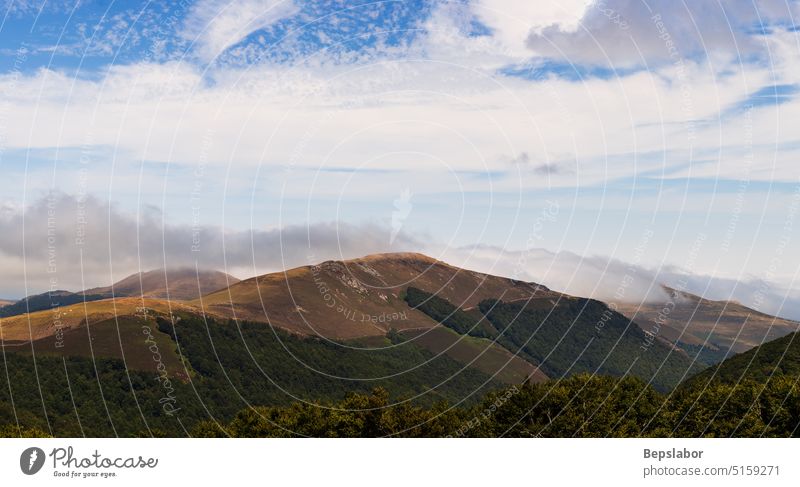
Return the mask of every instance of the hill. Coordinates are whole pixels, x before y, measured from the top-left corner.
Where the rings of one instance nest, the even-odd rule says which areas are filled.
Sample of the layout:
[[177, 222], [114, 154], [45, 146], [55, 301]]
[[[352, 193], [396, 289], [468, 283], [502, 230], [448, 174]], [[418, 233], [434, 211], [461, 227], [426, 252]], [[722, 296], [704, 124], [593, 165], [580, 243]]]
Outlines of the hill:
[[657, 328], [660, 335], [703, 363], [709, 365], [717, 363], [730, 355], [742, 352], [798, 330], [800, 323], [776, 317], [759, 312], [732, 301], [713, 301], [686, 292], [664, 287], [670, 298], [662, 303], [618, 304], [618, 310], [624, 315], [640, 324], [645, 330]]
[[50, 337], [56, 337], [60, 334], [79, 329], [88, 325], [95, 327], [93, 333], [115, 333], [113, 320], [125, 317], [135, 317], [141, 315], [146, 311], [151, 314], [162, 314], [167, 315], [179, 311], [194, 313], [201, 313], [196, 308], [181, 302], [171, 302], [164, 300], [134, 298], [126, 297], [122, 298], [107, 299], [75, 304], [6, 318], [0, 321], [4, 343], [8, 345], [16, 345]]
[[374, 255], [347, 261], [330, 261], [248, 279], [191, 303], [213, 314], [263, 322], [303, 335], [342, 339], [384, 335], [390, 330], [434, 328], [438, 323], [420, 311], [409, 308], [401, 296], [407, 287], [413, 286], [446, 299], [459, 307], [473, 307], [486, 298], [512, 300], [539, 296], [559, 296], [543, 286], [461, 269], [421, 254], [398, 253]]
[[129, 276], [111, 286], [90, 289], [83, 291], [83, 294], [93, 295], [124, 296], [180, 300], [193, 300], [202, 295], [214, 292], [239, 282], [239, 279], [219, 271], [203, 270], [198, 271], [192, 268], [177, 268], [173, 269], [161, 269], [138, 273]]
[[[489, 340], [477, 340], [454, 333], [422, 313], [409, 308], [403, 299], [388, 299], [383, 291], [363, 293], [360, 283], [349, 281], [347, 288], [362, 291], [352, 302], [368, 303], [375, 314], [368, 320], [354, 323], [367, 332], [319, 334], [301, 333], [297, 325], [291, 322], [277, 326], [294, 335], [313, 358], [318, 358], [329, 349], [338, 351], [340, 357], [331, 363], [345, 368], [337, 372], [345, 377], [381, 374], [381, 356], [391, 357], [394, 369], [386, 373], [400, 375], [388, 383], [394, 393], [417, 395], [427, 392], [428, 397], [461, 401], [485, 387], [545, 380], [546, 376], [533, 365]], [[152, 355], [141, 331], [155, 327], [153, 319], [180, 316], [183, 320], [178, 330], [189, 328], [235, 331], [247, 316], [251, 303], [240, 302], [234, 307], [208, 307], [204, 298], [191, 303], [152, 298], [118, 297], [62, 307], [9, 318], [1, 323], [6, 350], [23, 354], [33, 349], [39, 357], [59, 357], [72, 360], [100, 358], [123, 361], [125, 370], [147, 372], [152, 370]], [[407, 256], [388, 256], [386, 265], [381, 261], [374, 267], [363, 264], [374, 260], [321, 264], [327, 271], [304, 269], [319, 279], [336, 280], [343, 289], [342, 276], [331, 271], [351, 264], [370, 275], [393, 276], [390, 271], [401, 272], [394, 275], [418, 280], [433, 288], [447, 282], [465, 282], [485, 295], [525, 296], [536, 290], [536, 286], [469, 272], [442, 264], [434, 264], [432, 273], [421, 276], [415, 268], [436, 261], [411, 258], [401, 265]], [[241, 340], [237, 334], [223, 336], [213, 346], [192, 354], [190, 344], [183, 344], [181, 353], [172, 345], [163, 342], [163, 335], [153, 335], [167, 376], [180, 382], [194, 376], [205, 377], [213, 367], [196, 365], [219, 360], [219, 350]], [[240, 374], [250, 366], [257, 366], [255, 356], [280, 357], [285, 337], [278, 342], [259, 342], [261, 336], [272, 337], [279, 331], [264, 325], [276, 323], [253, 313], [255, 319], [247, 325], [250, 332], [247, 347], [231, 354], [234, 370], [224, 370], [228, 374]], [[402, 371], [428, 370], [435, 363], [447, 364], [444, 385], [438, 389], [428, 381], [438, 376], [430, 372], [424, 377]], [[277, 302], [300, 298], [307, 304], [318, 297], [318, 289], [312, 278], [313, 296], [292, 295], [278, 285], [274, 290], [283, 296], [270, 296]], [[297, 387], [309, 387], [313, 390], [348, 391], [352, 386], [327, 386], [310, 378], [298, 379]], [[464, 395], [431, 393], [434, 389], [448, 391], [450, 380], [463, 381], [455, 377], [472, 377], [457, 389]], [[289, 357], [283, 359], [290, 376], [298, 376], [302, 367]], [[469, 289], [458, 289], [452, 284], [447, 296], [470, 298]], [[273, 283], [285, 276], [281, 273], [262, 277], [257, 281]], [[289, 271], [288, 285], [308, 285], [307, 281], [290, 279], [294, 271]], [[241, 296], [241, 286], [235, 284], [226, 294]], [[402, 322], [408, 334], [399, 335], [395, 322]], [[279, 396], [260, 396], [265, 405]], [[336, 316], [326, 305], [320, 312]], [[336, 299], [343, 300], [346, 292], [339, 290]], [[236, 324], [228, 323], [228, 318], [236, 315]], [[402, 295], [403, 288], [397, 285], [394, 292]], [[354, 309], [346, 326], [352, 326]], [[354, 360], [360, 365], [344, 366]], [[322, 394], [319, 399], [334, 397]], [[276, 306], [270, 312], [282, 310]]]
[[602, 374], [619, 377], [631, 375], [650, 383], [658, 390], [668, 390], [699, 370], [683, 352], [647, 334], [635, 323], [608, 308], [604, 303], [595, 300], [565, 296], [554, 299], [550, 297], [536, 297], [508, 302], [492, 299], [483, 300], [475, 309], [461, 310], [441, 298], [410, 287], [405, 297], [410, 305], [425, 312], [457, 332], [494, 341], [516, 355], [529, 361], [550, 378], [561, 378], [580, 373]]
[[344, 399], [349, 392], [367, 393], [377, 386], [392, 391], [399, 403], [429, 404], [445, 400], [455, 404], [474, 404], [487, 392], [504, 384], [476, 368], [468, 367], [446, 354], [434, 354], [411, 342], [394, 343], [387, 337], [368, 346], [357, 342], [337, 343], [316, 338], [296, 336], [255, 323], [230, 323], [207, 319], [191, 312], [177, 311], [172, 315], [153, 313], [107, 320], [90, 328], [78, 326], [58, 338], [50, 336], [25, 344], [5, 346], [5, 372], [0, 379], [0, 425], [20, 422], [60, 436], [131, 436], [139, 433], [152, 434], [152, 429], [171, 436], [185, 436], [190, 427], [201, 420], [230, 421], [237, 411], [252, 405], [287, 405], [297, 401], [309, 403]]
[[239, 282], [239, 279], [221, 272], [189, 269], [161, 269], [131, 275], [111, 286], [88, 289], [81, 292], [74, 292], [59, 290], [30, 296], [18, 301], [0, 307], [0, 317], [10, 317], [82, 303], [103, 300], [113, 297], [135, 297], [180, 300], [193, 300], [203, 294], [213, 292]]
[[800, 332], [796, 332], [768, 342], [742, 353], [733, 356], [716, 365], [705, 370], [690, 379], [686, 384], [693, 385], [705, 383], [711, 381], [732, 384], [747, 380], [763, 383], [774, 377], [784, 376], [793, 377], [800, 377]]
[[[621, 376], [629, 373], [653, 383], [660, 390], [668, 389], [700, 368], [692, 368], [686, 354], [654, 336], [651, 340], [638, 325], [611, 311], [601, 302], [563, 295], [538, 285], [461, 269], [420, 254], [381, 254], [343, 262], [331, 261], [249, 279], [189, 302], [149, 298], [117, 298], [79, 304], [7, 319], [2, 325], [6, 345], [15, 346], [32, 341], [52, 344], [51, 336], [68, 337], [73, 344], [88, 341], [87, 324], [93, 340], [112, 344], [126, 336], [128, 323], [144, 314], [170, 316], [178, 313], [223, 323], [230, 319], [264, 324], [303, 337], [312, 337], [339, 343], [353, 342], [366, 349], [383, 348], [388, 338], [392, 344], [409, 343], [437, 356], [446, 356], [465, 367], [512, 385], [527, 380], [537, 382], [583, 372]], [[79, 356], [93, 356], [91, 347], [80, 345], [66, 349]], [[110, 359], [129, 356], [122, 346], [103, 351]], [[67, 352], [44, 347], [52, 353]]]
[[[325, 409], [320, 404], [351, 404], [353, 393], [368, 394], [377, 386], [386, 390], [396, 406], [423, 416], [450, 409], [433, 405], [443, 399], [461, 407], [499, 399], [490, 393], [511, 385], [513, 394], [508, 406], [531, 409], [569, 383], [581, 394], [581, 383], [596, 383], [603, 387], [577, 413], [591, 418], [592, 404], [605, 405], [604, 397], [622, 387], [619, 401], [607, 403], [610, 416], [629, 399], [636, 408], [640, 390], [649, 398], [643, 415], [659, 400], [685, 417], [700, 392], [691, 388], [672, 399], [658, 395], [699, 370], [685, 351], [597, 301], [565, 295], [537, 285], [461, 269], [419, 254], [384, 254], [346, 261], [331, 261], [252, 278], [188, 302], [146, 297], [115, 297], [1, 319], [7, 377], [0, 377], [0, 425], [16, 423], [60, 436], [157, 434], [186, 435], [195, 424], [232, 424], [242, 418], [258, 422], [249, 412], [251, 406], [266, 406], [268, 414], [289, 418], [305, 404], [314, 411]], [[613, 427], [581, 432], [582, 424], [554, 425], [537, 416], [515, 434], [561, 435], [576, 426], [575, 434], [637, 434], [650, 426], [644, 415], [620, 432]], [[542, 405], [550, 415], [559, 407], [570, 409], [571, 399], [559, 396], [550, 406]], [[504, 423], [487, 433], [493, 435], [514, 425], [513, 411]], [[526, 401], [514, 406], [522, 382], [533, 392], [518, 395]], [[677, 430], [690, 436], [697, 427], [689, 423]], [[716, 433], [738, 430], [727, 423]], [[166, 407], [180, 409], [178, 422]], [[745, 435], [757, 430], [766, 420], [759, 420]], [[39, 379], [40, 388], [27, 387]]]

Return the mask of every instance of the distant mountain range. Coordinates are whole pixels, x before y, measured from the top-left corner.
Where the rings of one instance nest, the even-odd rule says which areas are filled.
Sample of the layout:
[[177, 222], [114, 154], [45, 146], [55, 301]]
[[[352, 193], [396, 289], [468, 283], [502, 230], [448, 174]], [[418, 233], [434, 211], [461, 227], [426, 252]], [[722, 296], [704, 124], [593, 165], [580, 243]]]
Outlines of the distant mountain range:
[[239, 279], [220, 271], [198, 270], [191, 268], [178, 268], [174, 269], [162, 269], [134, 274], [110, 286], [89, 289], [82, 292], [82, 294], [130, 297], [141, 297], [180, 300], [191, 300], [238, 283]]
[[[234, 318], [267, 323], [292, 333], [336, 339], [350, 339], [384, 335], [390, 330], [423, 330], [435, 327], [437, 322], [418, 310], [409, 308], [401, 296], [410, 284], [451, 302], [458, 308], [474, 308], [484, 299], [494, 299], [509, 302], [534, 296], [540, 302], [550, 303], [573, 297], [550, 290], [543, 285], [518, 281], [457, 268], [421, 254], [397, 253], [374, 255], [348, 261], [330, 261], [243, 280], [218, 271], [187, 269], [163, 269], [133, 274], [110, 286], [93, 288], [79, 292], [59, 291], [35, 295], [0, 306], [0, 317], [8, 317], [116, 297], [123, 310], [136, 303], [118, 298], [137, 298], [179, 301], [175, 306], [195, 308], [218, 319]], [[715, 364], [727, 357], [796, 331], [799, 323], [758, 312], [733, 301], [711, 301], [687, 292], [664, 287], [669, 296], [664, 302], [616, 303], [616, 310], [647, 332], [653, 333], [659, 342], [681, 351], [704, 366]], [[89, 315], [108, 306], [100, 304], [88, 308]], [[157, 309], [168, 309], [167, 303], [150, 303]], [[70, 308], [65, 314], [76, 314]]]
[[[194, 421], [214, 412], [226, 420], [248, 404], [283, 405], [298, 401], [342, 400], [350, 392], [366, 393], [377, 386], [414, 401], [444, 400], [468, 404], [503, 386], [548, 382], [582, 374], [637, 378], [658, 391], [668, 392], [729, 355], [760, 344], [759, 340], [795, 332], [799, 324], [757, 313], [735, 303], [715, 302], [671, 289], [668, 317], [663, 303], [613, 310], [601, 301], [565, 295], [541, 285], [461, 269], [419, 253], [377, 254], [347, 261], [328, 261], [240, 281], [223, 273], [188, 270], [155, 271], [133, 275], [114, 285], [76, 293], [62, 292], [30, 297], [10, 308], [45, 306], [36, 312], [6, 316], [1, 322], [4, 351], [8, 352], [17, 378], [8, 387], [33, 381], [51, 365], [51, 376], [53, 410], [59, 411], [65, 365], [76, 369], [74, 381], [90, 380], [99, 359], [103, 365], [99, 373], [112, 389], [138, 387], [138, 395], [155, 400], [149, 410], [158, 417], [161, 387], [151, 379], [155, 373], [182, 397], [182, 406]], [[126, 404], [116, 422], [129, 435], [142, 428]], [[13, 401], [35, 410], [42, 399], [21, 389]], [[744, 354], [730, 358], [712, 370], [740, 370]], [[775, 360], [785, 338], [757, 347]], [[65, 413], [61, 435], [80, 435]], [[116, 428], [99, 425], [96, 434], [119, 434]], [[94, 411], [89, 395], [83, 407]], [[5, 400], [0, 396], [0, 423]], [[163, 418], [155, 423], [175, 427]], [[36, 368], [28, 361], [35, 351]]]
[[[458, 363], [507, 383], [563, 377], [580, 372], [637, 376], [665, 391], [702, 369], [703, 363], [693, 363], [687, 351], [663, 336], [648, 336], [643, 328], [608, 308], [604, 303], [555, 292], [541, 285], [461, 269], [418, 253], [377, 254], [348, 261], [330, 261], [239, 281], [225, 274], [207, 272], [200, 275], [200, 286], [194, 271], [167, 271], [170, 294], [177, 293], [183, 300], [166, 300], [167, 288], [164, 271], [134, 275], [109, 288], [97, 288], [58, 299], [91, 297], [95, 300], [7, 318], [2, 325], [6, 343], [18, 345], [32, 340], [41, 345], [56, 333], [76, 334], [73, 342], [85, 342], [82, 329], [89, 325], [95, 340], [107, 334], [118, 335], [117, 322], [126, 317], [133, 319], [147, 312], [153, 317], [182, 313], [223, 323], [232, 320], [260, 323], [303, 337], [315, 337], [333, 341], [359, 341], [367, 347], [382, 346], [385, 339], [406, 342], [435, 355], [444, 354]], [[131, 357], [123, 345], [107, 352], [110, 357]], [[193, 299], [205, 289], [214, 291]], [[90, 352], [79, 347], [70, 352]], [[116, 299], [108, 299], [113, 289]], [[54, 354], [58, 349], [47, 347]]]
[[176, 268], [155, 270], [131, 275], [111, 286], [94, 288], [78, 292], [60, 290], [29, 296], [16, 302], [0, 301], [0, 317], [7, 317], [56, 308], [73, 304], [95, 301], [116, 297], [139, 297], [178, 300], [190, 300], [239, 282], [237, 278], [218, 271], [214, 271]]

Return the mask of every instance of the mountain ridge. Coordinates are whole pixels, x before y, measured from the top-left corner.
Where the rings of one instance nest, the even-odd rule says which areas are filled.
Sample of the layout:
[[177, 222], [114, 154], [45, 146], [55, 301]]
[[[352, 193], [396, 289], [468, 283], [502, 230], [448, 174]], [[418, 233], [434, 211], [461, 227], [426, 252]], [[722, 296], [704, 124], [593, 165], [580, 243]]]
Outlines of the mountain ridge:
[[666, 301], [651, 303], [618, 303], [617, 307], [620, 312], [631, 320], [636, 321], [646, 329], [656, 327], [661, 337], [690, 353], [708, 365], [714, 364], [732, 354], [741, 353], [767, 342], [794, 332], [800, 324], [795, 321], [769, 315], [750, 308], [734, 301], [709, 300], [685, 291], [663, 286], [669, 295]]
[[94, 294], [124, 296], [139, 296], [152, 298], [186, 300], [191, 300], [203, 295], [219, 290], [239, 282], [238, 278], [217, 270], [198, 270], [188, 267], [176, 267], [172, 268], [162, 268], [132, 274], [109, 286], [93, 288], [82, 291], [81, 294]]

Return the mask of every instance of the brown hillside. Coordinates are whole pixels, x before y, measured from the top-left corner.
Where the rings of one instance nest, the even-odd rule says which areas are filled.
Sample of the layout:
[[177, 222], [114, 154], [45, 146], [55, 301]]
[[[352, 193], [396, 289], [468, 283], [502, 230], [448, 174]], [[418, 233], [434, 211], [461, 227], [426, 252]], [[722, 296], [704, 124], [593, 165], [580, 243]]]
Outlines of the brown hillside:
[[180, 269], [162, 269], [139, 273], [131, 275], [111, 286], [90, 289], [83, 292], [87, 294], [104, 294], [118, 296], [125, 296], [182, 300], [191, 300], [203, 295], [222, 289], [239, 282], [239, 279], [219, 271], [210, 271], [200, 270], [199, 272], [192, 268], [184, 268]]
[[619, 305], [618, 310], [628, 318], [637, 322], [645, 330], [649, 330], [659, 319], [659, 313], [664, 317], [660, 332], [663, 337], [673, 343], [677, 341], [690, 345], [702, 345], [707, 338], [711, 348], [719, 347], [740, 353], [798, 330], [800, 323], [768, 315], [754, 310], [732, 301], [716, 301], [708, 300], [692, 294], [664, 287], [674, 305], [667, 313], [667, 303], [645, 303], [641, 305], [629, 304]]
[[133, 298], [126, 297], [83, 303], [6, 318], [0, 320], [0, 329], [2, 333], [2, 340], [6, 342], [26, 342], [55, 336], [60, 332], [66, 333], [81, 328], [87, 323], [91, 326], [102, 323], [108, 326], [114, 322], [114, 318], [142, 315], [144, 309], [151, 310], [158, 313], [167, 314], [177, 311], [200, 312], [196, 308], [180, 302], [169, 302], [165, 300]]
[[267, 321], [274, 326], [305, 335], [319, 335], [331, 338], [342, 339], [384, 334], [390, 329], [431, 328], [437, 324], [429, 317], [406, 306], [402, 294], [407, 287], [412, 286], [437, 295], [462, 308], [474, 307], [485, 298], [496, 298], [508, 301], [536, 296], [559, 295], [541, 286], [457, 268], [421, 254], [408, 253], [374, 255], [347, 261], [329, 261], [313, 266], [306, 266], [246, 280], [221, 291], [204, 296], [192, 303], [212, 313], [256, 321]]

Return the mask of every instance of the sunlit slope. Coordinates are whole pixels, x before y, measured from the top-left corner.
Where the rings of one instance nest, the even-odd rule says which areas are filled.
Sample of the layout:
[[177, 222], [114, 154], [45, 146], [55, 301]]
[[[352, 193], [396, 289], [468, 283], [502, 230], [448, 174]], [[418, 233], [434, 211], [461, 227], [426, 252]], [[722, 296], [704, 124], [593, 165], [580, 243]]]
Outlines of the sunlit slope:
[[618, 304], [618, 310], [629, 318], [637, 322], [646, 330], [657, 330], [660, 336], [685, 350], [691, 355], [700, 350], [699, 360], [709, 363], [716, 363], [733, 353], [739, 353], [798, 330], [800, 323], [768, 315], [757, 311], [732, 301], [712, 301], [686, 292], [665, 288], [669, 295], [668, 300], [662, 303]]
[[423, 313], [409, 308], [403, 300], [403, 293], [407, 287], [412, 286], [440, 296], [460, 307], [473, 307], [483, 300], [489, 298], [512, 300], [552, 294], [557, 294], [537, 285], [461, 269], [420, 254], [401, 253], [397, 254], [381, 254], [348, 261], [328, 261], [315, 266], [307, 266], [245, 280], [226, 289], [203, 297], [192, 303], [212, 313], [255, 321], [265, 321], [274, 326], [305, 335], [312, 335], [338, 339], [383, 335], [391, 329], [400, 330], [434, 327], [436, 323]]

